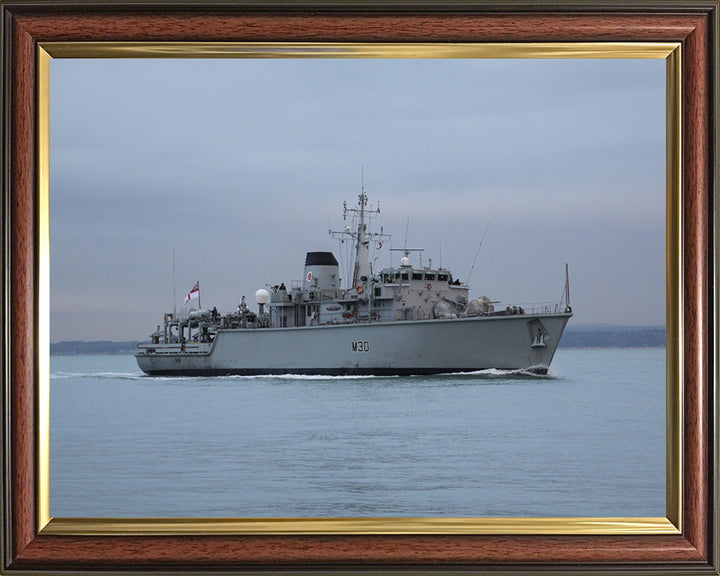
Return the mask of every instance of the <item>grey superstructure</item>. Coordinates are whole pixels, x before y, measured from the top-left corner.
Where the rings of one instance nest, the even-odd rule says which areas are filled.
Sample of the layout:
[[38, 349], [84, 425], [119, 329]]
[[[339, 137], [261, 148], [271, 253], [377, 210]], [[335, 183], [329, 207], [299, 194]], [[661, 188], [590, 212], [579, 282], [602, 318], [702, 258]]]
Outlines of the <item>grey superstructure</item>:
[[214, 309], [196, 309], [178, 314], [164, 314], [164, 321], [151, 336], [151, 343], [138, 344], [137, 363], [144, 372], [155, 375], [298, 374], [374, 374], [378, 375], [465, 372], [494, 368], [546, 373], [568, 319], [572, 316], [567, 279], [562, 302], [550, 305], [506, 306], [496, 311], [497, 302], [483, 296], [469, 301], [469, 286], [456, 280], [449, 269], [412, 265], [409, 257], [413, 249], [406, 249], [398, 267], [391, 267], [374, 274], [369, 259], [369, 245], [388, 236], [369, 232], [367, 222], [380, 209], [369, 207], [364, 189], [355, 208], [344, 207], [344, 219], [350, 216], [355, 225], [330, 235], [354, 240], [355, 254], [351, 284], [342, 287], [338, 262], [332, 252], [308, 252], [302, 281], [286, 287], [284, 283], [256, 291], [258, 312], [251, 311], [243, 298], [236, 311], [222, 315]]

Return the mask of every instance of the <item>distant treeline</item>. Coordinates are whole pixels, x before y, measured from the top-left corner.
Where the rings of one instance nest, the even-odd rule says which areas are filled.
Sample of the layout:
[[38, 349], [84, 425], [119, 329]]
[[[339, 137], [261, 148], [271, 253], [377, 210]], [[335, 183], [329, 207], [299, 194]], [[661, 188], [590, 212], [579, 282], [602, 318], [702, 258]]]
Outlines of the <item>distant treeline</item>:
[[93, 354], [100, 354], [104, 355], [113, 354], [130, 354], [137, 351], [137, 341], [131, 341], [115, 342], [111, 341], [65, 341], [57, 343], [50, 343], [50, 353], [54, 355]]
[[647, 347], [664, 347], [666, 342], [666, 332], [664, 327], [639, 327], [635, 328], [621, 327], [609, 327], [600, 329], [568, 328], [564, 333], [559, 344], [559, 348], [584, 348]]
[[[594, 328], [569, 326], [563, 334], [559, 347], [564, 348], [591, 348], [636, 347], [665, 347], [665, 327], [615, 327], [611, 326]], [[50, 344], [50, 353], [54, 355], [93, 354], [131, 354], [137, 352], [137, 341], [114, 342], [110, 341], [65, 341]]]

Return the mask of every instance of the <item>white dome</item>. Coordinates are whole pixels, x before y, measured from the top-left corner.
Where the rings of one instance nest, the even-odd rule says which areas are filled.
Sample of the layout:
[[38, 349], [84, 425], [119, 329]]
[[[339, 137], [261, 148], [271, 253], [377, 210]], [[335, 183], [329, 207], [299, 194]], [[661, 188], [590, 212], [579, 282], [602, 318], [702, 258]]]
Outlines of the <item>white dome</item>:
[[255, 296], [257, 304], [267, 304], [269, 301], [270, 296], [269, 295], [268, 291], [264, 289], [260, 289], [256, 291]]
[[400, 263], [401, 267], [409, 267], [411, 266], [409, 258], [406, 256], [402, 258]]

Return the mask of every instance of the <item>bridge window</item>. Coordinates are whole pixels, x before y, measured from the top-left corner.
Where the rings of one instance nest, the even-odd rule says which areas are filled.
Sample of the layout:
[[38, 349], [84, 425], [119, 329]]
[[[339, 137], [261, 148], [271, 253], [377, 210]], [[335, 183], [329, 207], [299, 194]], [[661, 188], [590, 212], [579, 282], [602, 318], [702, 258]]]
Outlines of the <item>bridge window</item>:
[[425, 276], [425, 280], [435, 280], [435, 274], [426, 274]]
[[422, 280], [423, 276], [422, 273], [418, 272], [413, 272], [412, 277], [413, 280]]

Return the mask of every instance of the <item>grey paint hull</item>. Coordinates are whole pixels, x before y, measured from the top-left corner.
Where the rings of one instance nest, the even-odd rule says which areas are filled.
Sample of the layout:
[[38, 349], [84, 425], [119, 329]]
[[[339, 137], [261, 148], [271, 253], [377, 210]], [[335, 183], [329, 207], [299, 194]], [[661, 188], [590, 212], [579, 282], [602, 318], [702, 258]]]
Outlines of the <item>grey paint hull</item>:
[[210, 346], [194, 348], [192, 352], [182, 352], [173, 344], [148, 346], [136, 356], [139, 367], [146, 373], [154, 375], [305, 374], [345, 375], [350, 374], [400, 375], [460, 372], [488, 369], [529, 370], [546, 373], [571, 313], [556, 314], [476, 317], [419, 321], [314, 326], [310, 327], [220, 330]]

